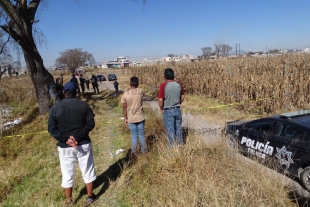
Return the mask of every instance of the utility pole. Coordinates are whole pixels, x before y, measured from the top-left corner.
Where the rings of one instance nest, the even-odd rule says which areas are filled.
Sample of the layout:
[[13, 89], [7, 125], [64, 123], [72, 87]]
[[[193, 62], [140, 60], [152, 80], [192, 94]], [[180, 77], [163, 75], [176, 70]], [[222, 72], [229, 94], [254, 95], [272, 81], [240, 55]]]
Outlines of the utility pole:
[[237, 55], [237, 44], [235, 44], [235, 48], [236, 50], [235, 54]]
[[239, 44], [239, 56], [240, 54], [240, 42]]

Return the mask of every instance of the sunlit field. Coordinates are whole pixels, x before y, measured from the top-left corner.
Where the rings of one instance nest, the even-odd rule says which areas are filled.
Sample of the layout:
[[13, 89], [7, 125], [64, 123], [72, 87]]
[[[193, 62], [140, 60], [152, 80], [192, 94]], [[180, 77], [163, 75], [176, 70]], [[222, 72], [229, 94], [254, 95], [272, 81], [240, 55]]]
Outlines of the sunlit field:
[[[263, 166], [246, 160], [243, 156], [226, 148], [226, 141], [223, 137], [217, 144], [205, 144], [195, 132], [186, 135], [186, 143], [183, 147], [168, 148], [162, 117], [155, 113], [145, 104], [146, 118], [146, 129], [145, 134], [149, 148], [148, 155], [139, 154], [136, 162], [130, 161], [130, 140], [129, 129], [123, 124], [120, 99], [122, 95], [112, 96], [109, 90], [103, 90], [100, 94], [95, 96], [90, 93], [78, 97], [90, 104], [95, 113], [96, 128], [89, 134], [93, 142], [97, 178], [94, 192], [100, 196], [93, 206], [217, 206], [298, 206], [292, 189], [286, 187], [276, 174], [270, 174]], [[141, 81], [141, 86], [150, 100], [156, 100], [157, 91], [160, 83], [164, 81], [163, 72], [166, 67], [172, 67], [176, 72], [176, 79], [182, 82], [186, 90], [186, 98], [181, 107], [196, 116], [211, 116], [213, 121], [221, 124], [232, 118], [227, 116], [227, 109], [237, 117], [250, 118], [308, 106], [308, 91], [310, 55], [257, 58], [230, 59], [217, 61], [196, 62], [185, 64], [173, 64], [111, 70], [100, 69], [96, 70], [88, 69], [87, 74], [101, 74], [106, 76], [110, 73], [116, 73], [122, 91], [126, 90], [130, 76], [137, 75]], [[47, 132], [47, 115], [40, 117], [32, 83], [27, 75], [2, 79], [1, 83], [0, 104], [12, 107], [12, 113], [4, 119], [12, 120], [19, 117], [23, 120], [21, 124], [3, 132], [0, 142], [0, 206], [63, 206], [65, 199], [61, 184], [61, 173], [54, 139]], [[85, 206], [85, 189], [78, 167], [77, 170], [73, 196], [74, 206]], [[238, 103], [230, 107], [208, 108], [219, 105], [227, 105], [232, 103]], [[65, 81], [70, 80], [72, 74], [65, 72]], [[61, 71], [52, 71], [55, 77], [60, 75]], [[122, 153], [116, 154], [117, 149], [125, 149]]]

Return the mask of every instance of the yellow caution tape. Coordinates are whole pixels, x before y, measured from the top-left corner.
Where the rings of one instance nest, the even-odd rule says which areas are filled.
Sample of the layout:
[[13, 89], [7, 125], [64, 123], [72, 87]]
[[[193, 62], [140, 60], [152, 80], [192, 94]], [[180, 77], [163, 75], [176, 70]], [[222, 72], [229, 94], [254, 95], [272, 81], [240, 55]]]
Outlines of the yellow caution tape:
[[[0, 137], [1, 138], [10, 138], [17, 137], [21, 137], [29, 135], [39, 134], [48, 133], [48, 131], [42, 131], [38, 132], [34, 132], [23, 134], [18, 134], [6, 136]], [[118, 122], [100, 122], [97, 124], [107, 124], [116, 123]]]
[[233, 106], [242, 105], [247, 103], [258, 102], [266, 100], [277, 99], [278, 99], [278, 97], [274, 97], [272, 98], [267, 98], [261, 99], [250, 101], [239, 102], [228, 104], [222, 105], [218, 105], [209, 107], [201, 108], [192, 109], [184, 110], [184, 112], [189, 111], [199, 111], [211, 109], [216, 108], [220, 108], [224, 107]]
[[[243, 102], [238, 102], [229, 104], [213, 106], [209, 107], [203, 108], [194, 109], [196, 111], [209, 110], [207, 109], [219, 108], [223, 107], [232, 106], [241, 105], [246, 103], [257, 102], [266, 100], [275, 99], [273, 98], [279, 99], [276, 97], [271, 98], [259, 99], [258, 100]], [[24, 134], [19, 134], [7, 136], [0, 137], [1, 138], [8, 138], [17, 137], [21, 137], [29, 135], [39, 134], [48, 133], [48, 131], [43, 131], [39, 132], [36, 132]], [[97, 124], [109, 124], [116, 123], [118, 122], [100, 122]], [[191, 111], [193, 111], [193, 109], [188, 109], [186, 110], [185, 108], [184, 112]]]
[[116, 123], [118, 122], [100, 122], [97, 124], [107, 124]]
[[0, 137], [3, 138], [8, 138], [17, 137], [21, 137], [29, 135], [39, 134], [48, 133], [48, 131], [42, 131], [40, 132], [36, 132], [24, 134], [19, 134], [7, 136]]

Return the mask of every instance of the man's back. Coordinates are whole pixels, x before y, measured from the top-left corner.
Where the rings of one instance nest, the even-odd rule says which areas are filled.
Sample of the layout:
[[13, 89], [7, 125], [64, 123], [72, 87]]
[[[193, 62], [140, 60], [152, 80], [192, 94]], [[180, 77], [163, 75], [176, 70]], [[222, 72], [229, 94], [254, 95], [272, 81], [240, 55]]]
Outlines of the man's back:
[[165, 91], [164, 89], [165, 95], [164, 106], [178, 106], [180, 105], [181, 95], [181, 91], [182, 89], [180, 84], [174, 81], [170, 82], [168, 82], [165, 87]]
[[158, 98], [163, 98], [164, 102], [164, 107], [180, 106], [181, 102], [181, 95], [184, 94], [184, 90], [181, 84], [175, 81], [171, 80], [165, 82], [160, 85], [159, 94]]
[[[76, 136], [80, 144], [86, 143], [90, 142], [90, 137], [89, 139], [88, 132], [95, 126], [94, 121], [94, 115], [91, 109], [87, 103], [79, 100], [76, 98], [65, 98], [58, 102], [51, 108], [48, 123], [51, 126], [57, 126], [57, 130], [53, 129], [57, 140], [57, 134], [61, 132], [64, 135], [72, 135]], [[63, 147], [67, 147], [62, 143], [58, 143], [57, 145]]]
[[122, 97], [121, 102], [127, 104], [128, 118], [128, 122], [133, 123], [142, 121], [146, 118], [145, 117], [143, 109], [143, 98], [144, 94], [143, 90], [139, 88], [134, 88], [136, 89], [131, 89], [125, 92]]

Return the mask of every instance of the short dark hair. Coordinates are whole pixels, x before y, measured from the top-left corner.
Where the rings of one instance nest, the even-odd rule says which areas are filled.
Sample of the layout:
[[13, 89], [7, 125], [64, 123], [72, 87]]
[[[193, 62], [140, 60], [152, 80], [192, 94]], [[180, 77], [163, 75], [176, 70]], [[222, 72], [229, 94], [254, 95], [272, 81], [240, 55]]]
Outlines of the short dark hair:
[[77, 95], [77, 91], [65, 91], [63, 92], [65, 96], [70, 97], [75, 97]]
[[164, 75], [167, 80], [173, 80], [174, 78], [174, 71], [170, 68], [166, 68], [164, 72]]
[[139, 81], [138, 77], [134, 76], [130, 78], [130, 86], [138, 87], [139, 83]]

